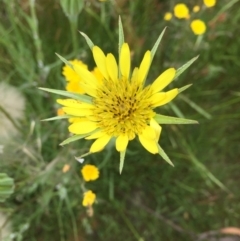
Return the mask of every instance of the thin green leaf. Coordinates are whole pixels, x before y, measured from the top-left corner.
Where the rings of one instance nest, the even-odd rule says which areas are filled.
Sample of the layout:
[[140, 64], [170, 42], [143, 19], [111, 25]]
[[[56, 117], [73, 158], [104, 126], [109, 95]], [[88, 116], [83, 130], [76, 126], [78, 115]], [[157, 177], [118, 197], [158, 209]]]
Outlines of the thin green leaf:
[[160, 156], [167, 162], [172, 166], [174, 167], [174, 165], [171, 161], [170, 159], [164, 151], [160, 146], [158, 143], [158, 151]]
[[42, 121], [52, 121], [60, 119], [65, 119], [73, 117], [69, 115], [62, 115], [60, 116], [56, 116], [54, 117], [41, 120]]
[[184, 91], [193, 85], [191, 84], [189, 84], [185, 86], [178, 89], [179, 94], [180, 93]]
[[85, 39], [90, 49], [92, 50], [92, 49], [95, 45], [94, 44], [91, 40], [85, 33], [81, 32], [80, 33]]
[[58, 145], [61, 145], [62, 146], [78, 140], [81, 139], [82, 139], [89, 135], [89, 133], [82, 135], [74, 135], [68, 138]]
[[210, 114], [201, 107], [194, 102], [192, 101], [183, 94], [178, 97], [180, 98], [188, 104], [190, 105], [188, 106], [190, 106], [200, 114], [207, 118], [207, 119], [211, 119], [213, 117]]
[[60, 55], [56, 53], [55, 53], [60, 59], [60, 60], [73, 69], [73, 65], [63, 57]]
[[92, 101], [92, 98], [88, 96], [84, 95], [71, 92], [59, 90], [46, 88], [39, 87], [39, 89], [44, 91], [60, 95], [72, 98], [78, 100], [83, 101], [81, 102], [90, 103], [91, 105]]
[[125, 158], [126, 150], [122, 152], [120, 152], [120, 160], [119, 171], [121, 175], [123, 169], [124, 163]]
[[198, 122], [194, 120], [179, 118], [167, 116], [162, 115], [158, 114], [156, 114], [154, 118], [157, 122], [157, 123], [162, 124], [198, 124]]
[[197, 56], [195, 57], [190, 60], [185, 64], [179, 68], [177, 69], [174, 79], [178, 78], [191, 64], [197, 60], [199, 56]]
[[151, 62], [153, 59], [155, 54], [158, 47], [165, 32], [167, 27], [165, 27], [159, 36], [153, 47], [151, 51]]

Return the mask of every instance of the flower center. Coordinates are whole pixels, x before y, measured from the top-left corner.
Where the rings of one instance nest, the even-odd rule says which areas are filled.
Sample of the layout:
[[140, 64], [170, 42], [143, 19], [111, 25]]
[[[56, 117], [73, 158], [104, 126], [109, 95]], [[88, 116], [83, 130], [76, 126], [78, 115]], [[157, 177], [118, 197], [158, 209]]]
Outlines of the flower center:
[[151, 91], [149, 87], [143, 89], [141, 85], [134, 82], [130, 82], [125, 79], [121, 79], [116, 81], [106, 81], [102, 84], [98, 90], [97, 95], [94, 101], [95, 107], [93, 111], [94, 115], [99, 127], [100, 128], [109, 135], [118, 136], [124, 134], [128, 135], [128, 139], [133, 139], [136, 134], [140, 134], [155, 114], [151, 106], [150, 96], [152, 95]]

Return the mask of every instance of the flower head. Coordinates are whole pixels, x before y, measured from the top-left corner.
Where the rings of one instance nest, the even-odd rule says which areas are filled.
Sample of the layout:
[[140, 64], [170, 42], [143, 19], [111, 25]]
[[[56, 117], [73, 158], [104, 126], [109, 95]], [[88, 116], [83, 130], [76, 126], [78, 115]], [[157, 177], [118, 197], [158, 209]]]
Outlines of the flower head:
[[[81, 87], [80, 85], [81, 79], [79, 76], [70, 66], [66, 65], [63, 67], [63, 71], [62, 73], [66, 79], [67, 81], [66, 89], [69, 91], [79, 93], [84, 93], [84, 91]], [[82, 62], [82, 61], [76, 59], [68, 62], [71, 64], [72, 64], [73, 67], [77, 66], [81, 66], [83, 68], [87, 69], [87, 65]]]
[[99, 172], [98, 168], [94, 165], [90, 165], [88, 164], [84, 166], [81, 171], [83, 178], [86, 181], [93, 181], [99, 178]]
[[174, 14], [177, 18], [182, 19], [190, 18], [189, 17], [189, 10], [187, 6], [185, 4], [181, 3], [180, 4], [176, 4], [174, 8]]
[[193, 8], [193, 12], [197, 13], [198, 12], [200, 11], [200, 7], [197, 5], [196, 4]]
[[86, 207], [88, 206], [92, 206], [96, 199], [96, 194], [94, 193], [90, 190], [88, 192], [87, 190], [84, 194], [83, 201], [82, 200], [82, 205]]
[[191, 28], [195, 35], [201, 35], [205, 33], [206, 31], [206, 27], [205, 23], [201, 20], [199, 19], [195, 19], [197, 20], [193, 20], [190, 25]]
[[210, 8], [211, 7], [215, 6], [216, 4], [216, 0], [203, 0], [204, 3], [206, 7]]
[[166, 21], [170, 21], [172, 18], [172, 13], [168, 12], [166, 14], [165, 12], [164, 19]]
[[79, 83], [85, 94], [75, 94], [63, 91], [41, 88], [43, 90], [59, 94], [69, 97], [71, 99], [60, 99], [56, 101], [62, 105], [63, 110], [66, 115], [65, 117], [78, 118], [78, 120], [73, 122], [69, 127], [69, 132], [75, 134], [60, 144], [63, 145], [84, 138], [88, 140], [94, 140], [90, 148], [89, 152], [80, 157], [103, 150], [110, 140], [115, 141], [116, 150], [120, 152], [120, 172], [122, 171], [126, 150], [129, 142], [137, 137], [144, 148], [151, 153], [161, 155], [169, 164], [173, 165], [169, 158], [158, 143], [162, 128], [159, 124], [192, 124], [197, 123], [196, 121], [160, 115], [156, 113], [155, 109], [168, 103], [176, 97], [178, 93], [183, 91], [191, 85], [189, 85], [180, 89], [176, 88], [168, 91], [162, 91], [198, 58], [196, 57], [191, 60], [177, 71], [173, 68], [167, 69], [154, 80], [152, 84], [146, 85], [145, 82], [153, 59], [164, 32], [160, 35], [151, 51], [146, 51], [139, 67], [135, 67], [131, 73], [131, 60], [130, 49], [127, 43], [124, 43], [124, 39], [122, 25], [120, 20], [119, 25], [119, 64], [111, 53], [106, 54], [97, 46], [84, 34], [83, 35], [92, 51], [93, 57], [101, 76], [100, 80], [94, 73], [79, 65], [73, 65], [73, 71], [82, 79]]

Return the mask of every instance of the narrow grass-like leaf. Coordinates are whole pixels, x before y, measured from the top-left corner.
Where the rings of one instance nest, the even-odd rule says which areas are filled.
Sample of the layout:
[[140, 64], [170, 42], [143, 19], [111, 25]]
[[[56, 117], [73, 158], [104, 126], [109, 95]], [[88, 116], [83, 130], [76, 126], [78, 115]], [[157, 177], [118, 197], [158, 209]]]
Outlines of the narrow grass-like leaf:
[[160, 156], [167, 162], [172, 166], [174, 167], [174, 165], [170, 159], [164, 151], [160, 146], [158, 143], [158, 151]]
[[44, 91], [60, 95], [72, 98], [78, 100], [83, 101], [81, 102], [90, 103], [91, 105], [92, 101], [92, 98], [88, 96], [84, 95], [71, 92], [59, 90], [46, 88], [39, 87], [39, 89]]
[[60, 115], [62, 116], [57, 116], [45, 119], [41, 120], [42, 121], [52, 121], [60, 119], [65, 119], [73, 117], [74, 116], [66, 115]]
[[199, 56], [197, 56], [195, 57], [190, 60], [185, 64], [179, 68], [177, 69], [174, 79], [178, 78], [191, 64], [197, 60]]
[[191, 84], [189, 84], [185, 86], [178, 89], [179, 94], [180, 93], [184, 91], [193, 85]]
[[73, 65], [63, 57], [60, 55], [56, 53], [55, 53], [60, 59], [60, 60], [73, 69]]
[[151, 61], [152, 61], [155, 55], [157, 49], [159, 45], [164, 34], [166, 30], [166, 27], [165, 27], [159, 36], [153, 47], [151, 51]]
[[123, 169], [125, 157], [126, 151], [127, 150], [120, 152], [120, 160], [119, 171], [121, 175]]
[[194, 120], [179, 118], [167, 116], [162, 115], [158, 114], [156, 114], [154, 118], [157, 122], [157, 123], [162, 124], [198, 124], [198, 122]]
[[62, 146], [78, 140], [81, 139], [82, 139], [89, 135], [89, 133], [82, 135], [74, 135], [68, 138], [58, 145], [61, 145]]
[[81, 32], [80, 33], [85, 39], [90, 49], [92, 50], [93, 46], [94, 48], [94, 43], [92, 41], [85, 33]]
[[180, 98], [188, 104], [190, 105], [188, 106], [190, 106], [200, 114], [207, 118], [207, 119], [211, 119], [213, 117], [210, 114], [201, 107], [194, 102], [192, 101], [183, 94], [178, 97]]

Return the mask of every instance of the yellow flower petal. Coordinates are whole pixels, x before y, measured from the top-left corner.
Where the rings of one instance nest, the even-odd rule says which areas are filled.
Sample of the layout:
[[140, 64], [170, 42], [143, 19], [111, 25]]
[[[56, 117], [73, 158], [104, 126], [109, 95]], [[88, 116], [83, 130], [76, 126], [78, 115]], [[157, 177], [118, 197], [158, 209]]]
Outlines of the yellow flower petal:
[[84, 116], [88, 116], [93, 114], [91, 109], [84, 108], [80, 109], [81, 108], [66, 107], [61, 108], [63, 109], [63, 110], [66, 114], [78, 117], [79, 115], [79, 117]]
[[118, 68], [117, 63], [114, 56], [112, 54], [108, 54], [106, 60], [107, 66], [107, 70], [110, 77], [113, 81], [117, 81], [118, 77]]
[[155, 131], [156, 136], [155, 141], [158, 142], [159, 140], [162, 128], [156, 121], [156, 120], [152, 118], [150, 121], [150, 125]]
[[129, 47], [127, 43], [124, 43], [122, 46], [120, 56], [120, 69], [122, 76], [126, 78], [127, 80], [129, 77], [131, 62], [130, 51]]
[[82, 102], [74, 99], [57, 99], [56, 102], [66, 107], [81, 108], [92, 108], [93, 106], [93, 105], [85, 103]]
[[87, 140], [100, 138], [101, 136], [105, 135], [105, 133], [101, 131], [99, 131], [85, 138], [86, 140], [87, 138]]
[[97, 88], [98, 82], [94, 75], [86, 69], [80, 66], [76, 66], [78, 65], [74, 66], [74, 69], [78, 75], [82, 78], [82, 80], [80, 83], [80, 86], [82, 81], [83, 82], [85, 82], [84, 83], [93, 87]]
[[84, 90], [87, 94], [93, 97], [96, 97], [97, 96], [96, 89], [97, 88], [93, 87], [90, 85], [83, 82], [81, 82], [80, 85]]
[[158, 149], [157, 144], [155, 140], [148, 139], [143, 136], [144, 135], [139, 135], [139, 139], [144, 148], [151, 153], [154, 154], [158, 153]]
[[178, 95], [178, 89], [176, 88], [174, 89], [173, 89], [167, 92], [165, 92], [166, 96], [164, 99], [155, 104], [155, 106], [161, 106], [168, 103], [169, 102], [173, 99]]
[[167, 85], [173, 81], [176, 71], [174, 68], [170, 68], [165, 71], [155, 80], [151, 86], [151, 88], [153, 91], [153, 93], [159, 92], [160, 91], [166, 87]]
[[140, 65], [138, 75], [138, 79], [141, 84], [145, 79], [149, 70], [149, 68], [151, 64], [151, 52], [149, 51], [148, 50], [145, 54], [143, 59]]
[[166, 96], [166, 93], [164, 92], [161, 92], [153, 94], [150, 98], [152, 102], [152, 107], [155, 107], [157, 103], [158, 103], [163, 100]]
[[116, 142], [116, 147], [117, 151], [121, 152], [126, 150], [128, 143], [129, 139], [128, 139], [127, 135], [121, 135], [117, 137]]
[[97, 130], [97, 126], [95, 122], [87, 121], [83, 121], [81, 122], [77, 122], [70, 125], [68, 129], [70, 130], [68, 131], [74, 134], [86, 134], [95, 130], [96, 128]]
[[110, 78], [109, 77], [107, 70], [106, 61], [106, 57], [102, 50], [97, 46], [94, 46], [92, 49], [94, 59], [97, 66], [102, 74], [105, 78], [106, 79]]
[[91, 146], [90, 151], [92, 153], [101, 151], [103, 148], [104, 150], [104, 148], [110, 140], [111, 138], [111, 136], [107, 135], [103, 135], [105, 136], [102, 136], [96, 140], [95, 141]]
[[145, 138], [149, 139], [153, 139], [151, 140], [155, 139], [156, 135], [155, 131], [152, 127], [148, 126], [146, 126], [141, 135]]

